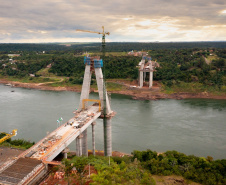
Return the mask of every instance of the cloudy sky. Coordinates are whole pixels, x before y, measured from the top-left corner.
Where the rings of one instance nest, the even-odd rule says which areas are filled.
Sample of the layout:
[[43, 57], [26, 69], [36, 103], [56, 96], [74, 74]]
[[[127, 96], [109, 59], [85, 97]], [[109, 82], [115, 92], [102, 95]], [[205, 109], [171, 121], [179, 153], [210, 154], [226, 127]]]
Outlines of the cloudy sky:
[[106, 41], [119, 42], [130, 42], [177, 41], [226, 41], [226, 0], [135, 0], [113, 0], [111, 1], [101, 0], [12, 0], [0, 0], [0, 43], [60, 42], [101, 42], [101, 35], [90, 33], [76, 32], [76, 29], [80, 29], [96, 31], [102, 31], [102, 26], [105, 26], [105, 30], [111, 32]]

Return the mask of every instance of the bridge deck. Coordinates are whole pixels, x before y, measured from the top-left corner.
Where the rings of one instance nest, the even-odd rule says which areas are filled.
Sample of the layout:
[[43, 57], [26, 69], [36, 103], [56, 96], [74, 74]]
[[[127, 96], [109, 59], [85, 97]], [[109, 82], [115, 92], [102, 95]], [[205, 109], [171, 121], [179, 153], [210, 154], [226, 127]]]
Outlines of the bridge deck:
[[[101, 115], [101, 111], [100, 113], [99, 110], [98, 106], [91, 106], [86, 110], [84, 110], [78, 113], [66, 123], [62, 125], [57, 129], [51, 133], [40, 142], [35, 145], [32, 148], [28, 154], [27, 152], [28, 157], [35, 158], [41, 160], [47, 161], [51, 161], [63, 150], [79, 135], [93, 122]], [[81, 126], [81, 128], [78, 128], [79, 123]], [[30, 154], [31, 156], [28, 155]]]
[[[100, 117], [101, 113], [98, 106], [92, 105], [87, 110], [83, 110], [79, 112], [75, 113], [75, 116], [55, 130], [47, 136], [38, 142], [29, 149], [24, 152], [15, 160], [6, 162], [0, 169], [0, 183], [9, 184], [17, 184], [17, 183], [25, 180], [25, 175], [30, 177], [29, 172], [32, 173], [33, 168], [39, 164], [37, 164], [32, 168], [24, 166], [24, 170], [19, 174], [14, 173], [16, 168], [18, 171], [18, 162], [20, 162], [24, 159], [39, 161], [39, 163], [44, 162], [51, 161], [83, 132], [85, 129], [99, 117]], [[40, 165], [40, 170], [42, 167]]]

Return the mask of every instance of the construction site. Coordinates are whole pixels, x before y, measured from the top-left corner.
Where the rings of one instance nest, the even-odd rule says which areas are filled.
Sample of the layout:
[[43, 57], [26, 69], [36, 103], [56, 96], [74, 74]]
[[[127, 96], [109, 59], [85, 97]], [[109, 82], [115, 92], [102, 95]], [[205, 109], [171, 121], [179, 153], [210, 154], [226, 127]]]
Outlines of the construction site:
[[[101, 67], [103, 67], [103, 60], [98, 57], [93, 57], [85, 56], [84, 58], [85, 70], [82, 89], [79, 106], [74, 112], [75, 116], [42, 139], [30, 148], [19, 154], [9, 158], [5, 161], [1, 159], [0, 174], [0, 184], [16, 184], [20, 185], [25, 184], [34, 184], [38, 182], [42, 176], [46, 174], [48, 170], [48, 164], [57, 164], [52, 160], [62, 152], [64, 153], [64, 157], [67, 158], [67, 146], [74, 141], [76, 145], [76, 156], [88, 156], [87, 129], [92, 124], [92, 152], [95, 156], [95, 120], [99, 118], [103, 120], [104, 130], [104, 156], [112, 156], [111, 122], [111, 118], [116, 114], [110, 109], [110, 102], [106, 91], [104, 77]], [[95, 100], [89, 98], [91, 79], [91, 74], [95, 74], [96, 78], [99, 96], [99, 99]], [[105, 40], [105, 34], [109, 35], [109, 32], [104, 32], [104, 27], [102, 32], [90, 32], [95, 33], [102, 34], [102, 50], [104, 54]], [[15, 130], [10, 134], [8, 134], [0, 140], [4, 141], [15, 135], [17, 130]], [[94, 102], [90, 106], [89, 102]]]
[[[112, 149], [111, 120], [115, 113], [111, 109], [111, 104], [105, 86], [105, 78], [101, 68], [103, 67], [103, 60], [98, 56], [91, 57], [88, 55], [84, 57], [85, 69], [81, 93], [79, 106], [74, 112], [74, 117], [73, 117], [53, 131], [30, 148], [24, 151], [18, 151], [13, 154], [7, 155], [7, 150], [4, 150], [3, 158], [1, 158], [0, 165], [1, 163], [0, 172], [0, 184], [16, 184], [20, 185], [25, 184], [37, 184], [43, 176], [48, 173], [48, 165], [56, 164], [60, 163], [53, 160], [61, 153], [67, 158], [68, 149], [67, 146], [75, 141], [76, 149], [76, 156], [88, 156], [87, 129], [91, 124], [92, 128], [92, 153], [94, 156], [96, 151], [95, 146], [95, 131], [96, 119], [101, 118], [103, 121], [103, 129], [104, 155], [107, 156], [112, 156]], [[143, 57], [139, 65], [139, 87], [143, 87], [143, 81], [147, 72], [150, 74], [149, 81], [149, 89], [152, 85], [153, 71], [153, 63], [150, 58]], [[93, 73], [96, 77], [97, 87], [98, 89], [99, 99], [89, 99], [91, 79]], [[103, 58], [105, 54], [105, 35], [109, 35], [109, 32], [104, 32], [104, 27], [102, 32], [83, 31], [92, 33], [102, 34], [102, 46]], [[14, 130], [1, 139], [2, 142], [16, 135], [18, 130]], [[148, 62], [144, 63], [147, 58]], [[82, 31], [84, 30], [77, 30]]]

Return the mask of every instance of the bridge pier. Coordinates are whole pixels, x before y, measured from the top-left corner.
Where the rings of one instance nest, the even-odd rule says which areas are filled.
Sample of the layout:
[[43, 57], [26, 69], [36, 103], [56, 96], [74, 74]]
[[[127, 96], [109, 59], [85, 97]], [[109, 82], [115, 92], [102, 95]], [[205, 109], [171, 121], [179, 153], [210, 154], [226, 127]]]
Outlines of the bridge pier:
[[153, 82], [153, 70], [151, 70], [149, 74], [149, 88], [152, 88]]
[[82, 156], [82, 142], [83, 134], [80, 134], [76, 139], [76, 156]]
[[64, 154], [64, 158], [67, 159], [67, 153], [69, 152], [69, 148], [66, 147], [62, 152]]
[[82, 146], [82, 155], [87, 156], [88, 156], [88, 151], [87, 136], [87, 129], [83, 131]]
[[64, 152], [64, 158], [67, 159], [67, 152]]
[[79, 156], [79, 140], [77, 136], [76, 141], [76, 156]]
[[96, 122], [93, 122], [92, 125], [92, 144], [93, 154], [95, 157], [95, 128]]
[[111, 117], [109, 118], [103, 119], [104, 125], [104, 155], [107, 156], [112, 156], [112, 140], [111, 125]]

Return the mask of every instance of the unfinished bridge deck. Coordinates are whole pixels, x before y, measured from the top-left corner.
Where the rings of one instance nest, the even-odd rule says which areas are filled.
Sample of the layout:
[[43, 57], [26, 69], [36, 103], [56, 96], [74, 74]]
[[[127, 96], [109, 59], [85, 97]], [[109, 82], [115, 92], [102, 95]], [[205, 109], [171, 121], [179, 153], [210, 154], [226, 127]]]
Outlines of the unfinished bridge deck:
[[100, 117], [101, 113], [98, 106], [93, 105], [84, 110], [75, 113], [75, 116], [52, 132], [44, 138], [38, 142], [30, 148], [18, 156], [18, 158], [10, 160], [3, 164], [0, 168], [0, 184], [24, 184], [20, 182], [25, 181], [25, 178], [33, 178], [29, 173], [38, 173], [43, 166], [43, 165], [36, 164], [34, 167], [30, 168], [25, 161], [23, 167], [24, 171], [20, 174], [16, 174], [19, 176], [15, 176], [15, 173], [12, 173], [11, 169], [18, 169], [18, 162], [20, 162], [24, 159], [31, 159], [36, 161], [40, 161], [40, 163], [46, 163], [50, 162], [61, 152], [72, 142], [90, 125], [99, 117]]

